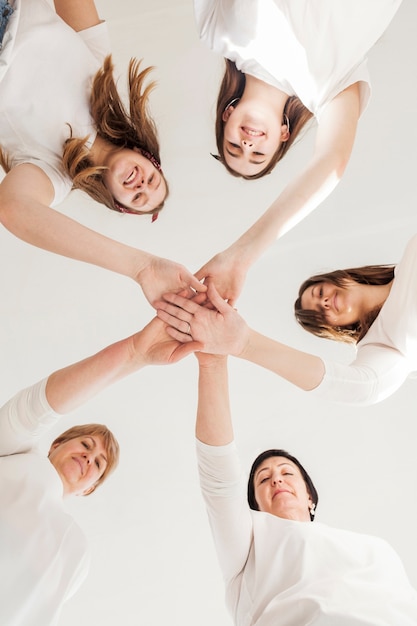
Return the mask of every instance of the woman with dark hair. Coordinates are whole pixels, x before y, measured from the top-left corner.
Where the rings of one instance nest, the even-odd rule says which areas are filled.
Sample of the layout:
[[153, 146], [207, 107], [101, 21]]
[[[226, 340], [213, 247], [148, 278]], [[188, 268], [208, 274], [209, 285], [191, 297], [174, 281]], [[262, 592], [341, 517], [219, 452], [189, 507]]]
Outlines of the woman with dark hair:
[[133, 58], [129, 64], [128, 83], [129, 109], [125, 108], [117, 90], [110, 56], [107, 26], [99, 17], [93, 1], [55, 0], [55, 11], [46, 0], [1, 0], [0, 43], [0, 164], [7, 173], [0, 185], [0, 221], [11, 232], [28, 243], [56, 253], [103, 267], [130, 277], [140, 284], [150, 303], [170, 285], [175, 291], [190, 285], [201, 291], [198, 280], [181, 265], [119, 243], [87, 228], [53, 209], [75, 188], [84, 190], [95, 200], [118, 212], [158, 216], [168, 191], [161, 165], [156, 127], [148, 112], [148, 99], [154, 84], [146, 82], [152, 68], [140, 69], [140, 63]]
[[308, 164], [284, 190], [262, 217], [230, 247], [206, 263], [196, 274], [199, 279], [211, 277], [222, 296], [233, 304], [240, 293], [246, 272], [266, 248], [318, 206], [333, 190], [343, 175], [351, 154], [359, 118], [366, 107], [370, 95], [369, 78], [366, 66], [366, 55], [388, 26], [402, 0], [357, 0], [347, 3], [343, 0], [303, 0], [296, 2], [286, 0], [194, 0], [197, 25], [201, 39], [213, 50], [226, 58], [226, 68], [217, 102], [216, 131], [218, 158], [231, 174], [249, 179], [258, 178], [270, 173], [276, 164], [286, 153], [309, 119], [314, 117], [318, 124], [313, 156]]
[[330, 527], [313, 520], [318, 499], [317, 492], [311, 479], [297, 459], [283, 450], [269, 450], [259, 455], [253, 464], [245, 494], [245, 478], [236, 449], [229, 403], [226, 358], [198, 352], [199, 368], [199, 394], [196, 429], [198, 462], [201, 488], [207, 509], [211, 530], [226, 588], [226, 603], [236, 626], [342, 626], [391, 626], [395, 624], [413, 626], [417, 620], [417, 593], [411, 586], [399, 557], [389, 544], [379, 538]]
[[196, 349], [211, 353], [230, 354], [250, 361], [269, 369], [304, 390], [337, 402], [362, 405], [379, 402], [394, 393], [417, 367], [417, 235], [407, 245], [401, 262], [396, 266], [371, 266], [333, 272], [312, 277], [302, 284], [296, 304], [296, 317], [303, 327], [319, 336], [357, 344], [356, 360], [346, 365], [328, 361], [277, 342], [250, 329], [237, 312], [220, 297], [213, 284], [209, 284], [207, 295], [215, 310], [210, 310], [196, 302], [173, 294], [165, 295], [165, 301], [156, 303], [159, 317], [172, 327], [168, 332], [175, 338], [184, 342], [196, 342]]

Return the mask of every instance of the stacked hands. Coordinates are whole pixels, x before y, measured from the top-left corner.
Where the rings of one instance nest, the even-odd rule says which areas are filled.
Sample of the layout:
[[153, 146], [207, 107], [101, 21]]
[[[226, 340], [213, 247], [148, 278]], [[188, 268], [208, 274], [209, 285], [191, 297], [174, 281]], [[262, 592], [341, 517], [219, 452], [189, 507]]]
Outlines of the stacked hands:
[[206, 292], [195, 293], [192, 295], [187, 291], [165, 294], [162, 300], [155, 302], [158, 317], [167, 325], [167, 333], [174, 339], [182, 343], [188, 343], [190, 349], [206, 353], [224, 355], [242, 356], [249, 341], [249, 329], [246, 323], [232, 306], [221, 297], [212, 281], [208, 281]]

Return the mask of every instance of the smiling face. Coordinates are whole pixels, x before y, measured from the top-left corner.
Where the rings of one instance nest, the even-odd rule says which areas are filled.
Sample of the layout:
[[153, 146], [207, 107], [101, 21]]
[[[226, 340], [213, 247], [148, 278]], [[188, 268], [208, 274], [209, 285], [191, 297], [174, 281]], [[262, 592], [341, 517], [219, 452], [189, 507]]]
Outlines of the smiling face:
[[62, 481], [64, 489], [64, 496], [69, 495], [85, 495], [93, 490], [98, 480], [106, 469], [107, 463], [107, 457], [103, 437], [99, 435], [89, 436], [77, 437], [60, 444], [54, 443], [49, 454], [49, 459], [58, 473]]
[[241, 100], [237, 106], [229, 106], [223, 113], [224, 129], [223, 150], [225, 159], [229, 167], [244, 176], [253, 176], [264, 170], [271, 161], [283, 141], [288, 140], [289, 136], [287, 125], [282, 125], [274, 109], [261, 101], [246, 101]]
[[310, 509], [313, 503], [299, 468], [291, 461], [285, 457], [273, 456], [264, 460], [256, 470], [253, 481], [255, 496], [260, 511], [266, 512], [282, 518], [301, 521], [310, 521]]
[[149, 212], [158, 207], [162, 204], [167, 194], [167, 187], [162, 173], [144, 156], [138, 151], [125, 148], [120, 150], [109, 152], [103, 164], [108, 168], [103, 175], [104, 183], [117, 202], [134, 211]]
[[314, 284], [307, 287], [301, 297], [301, 309], [318, 311], [324, 315], [328, 324], [332, 326], [348, 326], [355, 323], [362, 318], [366, 311], [363, 293], [363, 286], [353, 281], [347, 281], [343, 287], [334, 285], [333, 283], [323, 281]]

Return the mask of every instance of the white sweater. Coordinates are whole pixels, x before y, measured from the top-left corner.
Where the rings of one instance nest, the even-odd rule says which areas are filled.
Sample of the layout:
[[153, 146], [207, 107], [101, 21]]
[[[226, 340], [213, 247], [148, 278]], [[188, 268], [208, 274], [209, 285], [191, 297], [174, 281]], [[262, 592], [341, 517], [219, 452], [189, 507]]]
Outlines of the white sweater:
[[45, 455], [40, 454], [36, 444], [39, 437], [55, 423], [59, 416], [53, 412], [45, 398], [45, 380], [18, 394], [0, 409], [0, 622], [1, 626], [51, 626], [56, 625], [62, 605], [78, 588], [87, 574], [89, 558], [85, 535], [63, 507], [63, 486], [58, 473]]
[[250, 510], [246, 498], [246, 481], [233, 443], [221, 447], [209, 446], [197, 441], [197, 450], [201, 487], [226, 588], [226, 603], [236, 626], [415, 626], [417, 622], [417, 593], [411, 586], [398, 556], [388, 543], [378, 538], [329, 527], [321, 523], [299, 522], [280, 518], [270, 514]]

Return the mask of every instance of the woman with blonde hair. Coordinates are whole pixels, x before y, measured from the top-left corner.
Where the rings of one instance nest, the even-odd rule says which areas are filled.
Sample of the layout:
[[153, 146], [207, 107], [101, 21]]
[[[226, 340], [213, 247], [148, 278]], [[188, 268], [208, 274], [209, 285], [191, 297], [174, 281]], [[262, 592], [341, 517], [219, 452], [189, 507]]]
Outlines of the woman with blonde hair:
[[289, 183], [261, 218], [231, 246], [206, 263], [196, 274], [199, 279], [212, 278], [221, 295], [232, 304], [240, 293], [247, 271], [267, 247], [315, 209], [334, 189], [342, 177], [350, 158], [359, 118], [366, 107], [370, 96], [370, 88], [366, 60], [368, 52], [385, 31], [400, 5], [402, 0], [355, 0], [351, 3], [340, 0], [194, 0], [198, 31], [203, 42], [225, 58], [225, 72], [218, 95], [215, 128], [218, 153], [217, 157], [231, 174], [251, 180], [269, 174], [286, 152], [312, 117], [318, 122], [313, 156], [293, 181]]
[[313, 276], [302, 284], [295, 306], [296, 317], [303, 327], [318, 336], [355, 344], [356, 356], [351, 364], [340, 364], [301, 351], [262, 335], [251, 329], [237, 312], [221, 298], [213, 284], [209, 284], [207, 294], [214, 311], [198, 303], [205, 294], [193, 301], [174, 294], [166, 294], [163, 301], [157, 303], [159, 317], [171, 326], [169, 332], [174, 338], [187, 343], [194, 342], [195, 349], [211, 353], [230, 354], [265, 367], [302, 389], [320, 397], [347, 404], [366, 405], [376, 403], [392, 395], [417, 368], [417, 235], [410, 240], [399, 264], [395, 267], [387, 265], [362, 267]]
[[76, 409], [102, 390], [123, 378], [147, 366], [174, 363], [192, 351], [168, 336], [162, 322], [155, 318], [143, 329], [130, 337], [118, 342], [83, 360], [59, 370], [37, 383], [19, 392], [0, 409], [0, 619], [1, 625], [16, 626], [52, 626], [56, 624], [63, 604], [75, 593], [87, 575], [89, 562], [86, 536], [65, 508], [63, 499], [72, 496], [87, 496], [103, 483], [117, 466], [119, 455], [119, 446], [113, 434], [104, 426], [96, 423], [73, 426], [54, 439], [47, 455], [42, 453], [41, 444], [43, 436], [63, 419], [63, 415]]
[[140, 215], [149, 214], [156, 218], [169, 191], [161, 165], [156, 127], [148, 111], [148, 99], [154, 83], [147, 83], [152, 67], [141, 69], [139, 61], [132, 59], [129, 66], [128, 81], [129, 109], [125, 108], [115, 84], [106, 23], [100, 20], [93, 0], [55, 0], [55, 11], [46, 0], [2, 0], [0, 64], [0, 127], [1, 163], [7, 173], [0, 185], [0, 221], [11, 232], [25, 241], [41, 248], [114, 271], [130, 277], [140, 284], [150, 303], [169, 285], [175, 290], [190, 286], [201, 290], [198, 280], [183, 266], [109, 239], [54, 210], [73, 188], [83, 189], [95, 200], [118, 212]]

